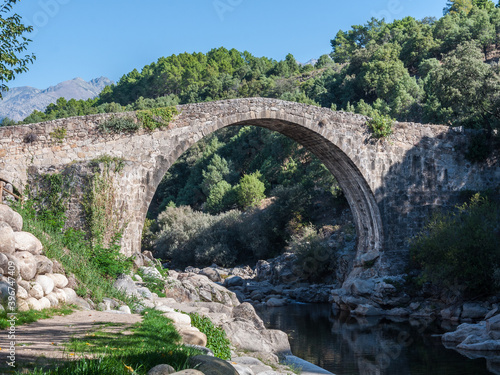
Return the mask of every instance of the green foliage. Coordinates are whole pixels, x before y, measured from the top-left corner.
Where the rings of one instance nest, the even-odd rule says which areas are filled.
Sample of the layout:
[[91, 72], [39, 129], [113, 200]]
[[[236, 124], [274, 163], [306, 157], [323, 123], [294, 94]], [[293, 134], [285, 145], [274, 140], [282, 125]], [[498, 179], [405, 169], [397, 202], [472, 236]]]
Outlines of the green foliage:
[[[146, 286], [151, 292], [155, 293], [160, 297], [164, 297], [166, 296], [165, 292], [165, 288], [166, 284], [164, 279], [148, 274], [146, 274], [140, 269], [139, 268], [138, 273], [141, 277]], [[167, 273], [162, 269], [161, 268], [162, 274], [163, 274]]]
[[98, 127], [99, 130], [105, 133], [121, 133], [134, 132], [139, 129], [139, 125], [133, 118], [129, 117], [121, 117], [113, 116], [113, 117], [99, 124]]
[[26, 38], [24, 35], [33, 31], [33, 27], [22, 25], [21, 18], [17, 13], [11, 14], [13, 7], [19, 0], [4, 0], [2, 5], [0, 5], [0, 38], [1, 42], [0, 47], [0, 100], [2, 97], [2, 92], [8, 90], [8, 86], [5, 83], [14, 79], [16, 74], [28, 71], [28, 64], [33, 62], [36, 58], [33, 54], [20, 57], [19, 54], [26, 50], [28, 45], [31, 40]]
[[[106, 374], [117, 375], [124, 375], [131, 374], [146, 375], [150, 369], [157, 365], [167, 363], [179, 371], [188, 368], [188, 358], [201, 353], [197, 350], [179, 344], [181, 338], [170, 320], [164, 317], [162, 312], [152, 309], [146, 309], [143, 313], [143, 321], [130, 327], [124, 327], [116, 332], [117, 327], [113, 327], [113, 323], [107, 324], [116, 329], [108, 331], [105, 326], [100, 329], [96, 327], [93, 334], [85, 336], [85, 339], [75, 338], [67, 345], [67, 353], [74, 354], [75, 360], [64, 363], [54, 364], [55, 368], [47, 370], [37, 369], [32, 373], [51, 375], [71, 375], [75, 374], [96, 375]], [[127, 330], [132, 330], [134, 335], [126, 334]]]
[[213, 351], [215, 357], [225, 360], [230, 360], [231, 358], [230, 342], [227, 338], [224, 330], [220, 327], [214, 325], [208, 317], [201, 316], [195, 312], [190, 314], [191, 320], [191, 324], [198, 329], [207, 336], [207, 347]]
[[318, 233], [313, 225], [308, 225], [301, 228], [300, 232], [292, 236], [288, 244], [288, 249], [297, 255], [296, 265], [296, 269], [301, 272], [303, 278], [312, 282], [321, 282], [326, 277], [330, 275], [335, 271], [337, 263], [337, 258], [336, 249], [330, 247], [327, 241], [328, 239], [325, 233]]
[[55, 129], [51, 132], [48, 134], [59, 143], [62, 143], [65, 138], [67, 134], [67, 129], [65, 128], [60, 127]]
[[46, 217], [36, 210], [36, 206], [33, 201], [29, 200], [22, 205], [17, 204], [15, 208], [23, 217], [24, 225], [24, 230], [28, 231], [41, 240], [47, 257], [57, 259], [63, 266], [66, 272], [75, 274], [81, 289], [85, 290], [85, 297], [89, 297], [96, 301], [101, 301], [103, 297], [113, 297], [125, 302], [126, 298], [123, 293], [116, 291], [113, 286], [113, 282], [93, 260], [92, 251], [92, 246], [86, 238], [85, 233], [71, 228], [64, 231], [60, 225], [56, 225], [50, 220], [46, 220]]
[[164, 108], [154, 108], [146, 110], [141, 110], [137, 111], [137, 117], [141, 123], [143, 127], [151, 131], [168, 126], [169, 122], [173, 119], [173, 117], [179, 113], [175, 107], [166, 107]]
[[488, 157], [491, 153], [492, 148], [491, 145], [491, 139], [488, 139], [485, 134], [477, 134], [472, 137], [466, 153], [465, 152], [465, 156], [469, 161], [476, 162], [484, 162]]
[[394, 120], [388, 116], [375, 114], [373, 118], [366, 123], [372, 131], [375, 138], [386, 138], [392, 134], [392, 129], [394, 122]]
[[237, 200], [238, 204], [241, 208], [245, 209], [259, 205], [260, 201], [265, 198], [264, 192], [265, 190], [265, 184], [259, 179], [263, 176], [261, 174], [258, 170], [257, 172], [251, 174], [245, 175], [241, 178], [237, 187], [235, 188], [236, 192]]
[[495, 291], [500, 285], [494, 278], [500, 268], [500, 208], [498, 203], [494, 203], [476, 193], [468, 203], [456, 207], [455, 211], [435, 215], [422, 232], [412, 240], [410, 249], [412, 260], [417, 267], [421, 268], [421, 279], [446, 288], [454, 287], [465, 292], [469, 296], [474, 296]]

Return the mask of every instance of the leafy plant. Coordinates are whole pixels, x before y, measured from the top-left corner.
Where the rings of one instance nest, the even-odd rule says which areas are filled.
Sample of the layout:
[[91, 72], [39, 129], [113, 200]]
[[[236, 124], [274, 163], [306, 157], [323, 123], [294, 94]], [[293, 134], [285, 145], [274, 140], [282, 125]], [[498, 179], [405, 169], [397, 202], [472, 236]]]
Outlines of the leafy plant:
[[436, 214], [429, 222], [423, 231], [411, 241], [410, 249], [413, 265], [421, 270], [421, 282], [429, 281], [439, 286], [447, 287], [456, 286], [465, 291], [469, 295], [477, 295], [483, 293], [492, 293], [495, 289], [495, 273], [500, 267], [500, 209], [499, 205], [490, 201], [486, 198], [477, 193], [468, 202], [456, 207], [453, 212]]
[[[141, 277], [146, 286], [151, 292], [155, 293], [160, 297], [164, 297], [166, 296], [165, 291], [165, 284], [166, 284], [164, 279], [154, 276], [150, 274], [145, 274], [143, 270], [139, 268], [138, 273]], [[166, 272], [162, 270], [162, 275], [165, 275]]]
[[132, 117], [126, 116], [113, 116], [113, 117], [99, 124], [98, 127], [99, 130], [105, 133], [122, 133], [135, 132], [140, 128], [140, 124], [135, 121]]
[[59, 143], [62, 143], [65, 138], [67, 134], [67, 129], [62, 127], [58, 127], [53, 131], [48, 134]]
[[368, 127], [371, 129], [375, 138], [386, 138], [392, 134], [392, 128], [394, 123], [393, 119], [386, 115], [374, 114], [372, 119], [367, 122]]
[[175, 107], [171, 106], [170, 107], [156, 108], [145, 110], [141, 110], [137, 111], [137, 116], [143, 127], [151, 131], [156, 130], [154, 129], [162, 128], [168, 125], [175, 115], [179, 113]]
[[211, 320], [207, 317], [203, 317], [196, 313], [190, 313], [191, 320], [191, 324], [198, 329], [207, 336], [207, 347], [213, 351], [215, 357], [220, 358], [224, 360], [230, 360], [231, 358], [230, 342], [227, 338], [224, 330], [220, 327], [214, 325]]

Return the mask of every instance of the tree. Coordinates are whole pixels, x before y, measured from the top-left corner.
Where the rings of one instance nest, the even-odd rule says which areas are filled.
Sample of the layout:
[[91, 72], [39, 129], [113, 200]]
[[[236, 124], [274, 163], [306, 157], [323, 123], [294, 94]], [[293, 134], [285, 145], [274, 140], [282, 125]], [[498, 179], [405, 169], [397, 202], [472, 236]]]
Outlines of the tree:
[[13, 15], [7, 16], [11, 11], [12, 7], [20, 0], [4, 0], [3, 5], [0, 6], [0, 83], [0, 99], [2, 96], [1, 91], [7, 91], [8, 87], [5, 83], [14, 79], [16, 74], [28, 71], [28, 63], [32, 63], [35, 59], [34, 54], [28, 55], [21, 57], [18, 55], [27, 49], [28, 44], [31, 40], [22, 35], [33, 31], [33, 26], [26, 26], [21, 23], [21, 17], [15, 13]]
[[474, 3], [473, 5], [473, 0], [448, 0], [446, 7], [442, 10], [445, 15], [449, 13], [463, 13], [467, 14], [472, 10]]
[[264, 192], [265, 190], [265, 184], [260, 180], [261, 176], [260, 172], [256, 172], [251, 174], [245, 175], [241, 178], [239, 183], [236, 188], [237, 199], [238, 203], [242, 208], [246, 208], [256, 206], [260, 203], [261, 200], [265, 198]]

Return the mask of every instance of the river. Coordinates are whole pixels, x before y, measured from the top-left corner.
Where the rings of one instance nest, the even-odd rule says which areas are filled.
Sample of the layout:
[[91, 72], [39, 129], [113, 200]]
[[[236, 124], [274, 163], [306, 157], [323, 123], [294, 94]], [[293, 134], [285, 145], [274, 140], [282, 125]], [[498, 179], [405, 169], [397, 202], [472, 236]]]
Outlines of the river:
[[[293, 304], [278, 308], [258, 307], [257, 311], [268, 328], [279, 329], [286, 332], [289, 336], [293, 354], [332, 372], [337, 375], [477, 375], [496, 373], [488, 371], [488, 366], [499, 368], [500, 358], [493, 358], [488, 365], [485, 359], [470, 359], [451, 349], [446, 349], [442, 344], [439, 335], [446, 331], [436, 323], [423, 320], [402, 321], [374, 318], [354, 318], [345, 314], [333, 314], [329, 304]], [[444, 327], [450, 330], [454, 327]]]

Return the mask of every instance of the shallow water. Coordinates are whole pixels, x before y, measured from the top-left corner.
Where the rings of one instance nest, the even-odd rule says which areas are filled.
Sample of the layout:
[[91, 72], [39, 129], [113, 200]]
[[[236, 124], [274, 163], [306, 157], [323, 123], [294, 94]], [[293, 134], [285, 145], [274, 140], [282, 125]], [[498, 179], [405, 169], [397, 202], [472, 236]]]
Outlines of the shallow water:
[[[284, 330], [289, 335], [293, 354], [309, 361], [338, 375], [434, 375], [474, 375], [493, 374], [488, 369], [500, 369], [500, 357], [491, 356], [488, 362], [484, 358], [470, 359], [451, 349], [446, 349], [442, 344], [439, 335], [447, 331], [433, 321], [417, 320], [402, 322], [387, 319], [371, 318], [354, 318], [347, 315], [334, 315], [329, 304], [295, 304], [279, 308], [258, 308], [257, 311], [268, 328]], [[454, 327], [444, 327], [450, 330]]]

